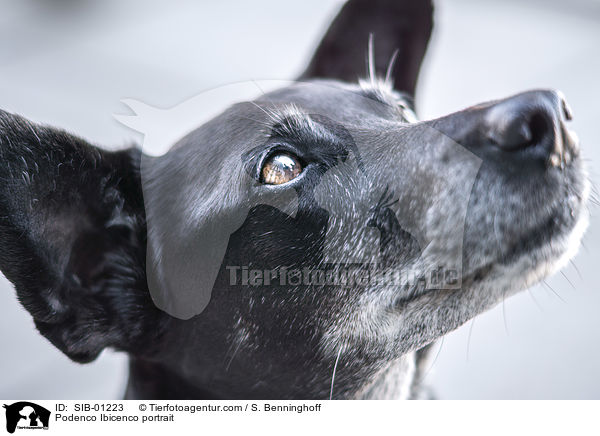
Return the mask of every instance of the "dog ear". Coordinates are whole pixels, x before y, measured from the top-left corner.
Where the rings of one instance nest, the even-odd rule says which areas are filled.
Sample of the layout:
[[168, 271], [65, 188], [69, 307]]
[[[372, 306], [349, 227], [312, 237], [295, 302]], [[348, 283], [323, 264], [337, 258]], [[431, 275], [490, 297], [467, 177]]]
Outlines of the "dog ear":
[[93, 360], [103, 348], [109, 346], [130, 351], [142, 346], [141, 339], [145, 331], [155, 331], [158, 314], [149, 297], [145, 277], [145, 218], [139, 171], [140, 151], [135, 149], [113, 152], [103, 151], [63, 131], [34, 125], [23, 118], [0, 111], [0, 269], [15, 286], [19, 300], [31, 314], [39, 331], [70, 358], [81, 363]]
[[373, 36], [373, 54], [375, 73], [385, 75], [393, 57], [397, 57], [389, 73], [396, 89], [413, 96], [421, 63], [430, 37], [433, 24], [433, 7], [430, 0], [349, 0], [340, 11], [320, 43], [312, 60], [300, 79], [319, 78], [331, 78], [355, 83], [357, 78], [367, 76], [366, 60], [368, 51], [368, 43], [371, 33]]

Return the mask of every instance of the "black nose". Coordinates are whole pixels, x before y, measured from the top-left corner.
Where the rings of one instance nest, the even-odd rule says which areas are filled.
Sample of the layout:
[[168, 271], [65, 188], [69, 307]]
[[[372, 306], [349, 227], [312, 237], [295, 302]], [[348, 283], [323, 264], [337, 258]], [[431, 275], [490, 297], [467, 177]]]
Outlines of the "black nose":
[[554, 153], [560, 158], [564, 157], [565, 148], [570, 147], [569, 138], [565, 138], [566, 132], [564, 121], [572, 120], [572, 113], [563, 96], [559, 92], [543, 90], [526, 92], [490, 105], [485, 111], [483, 122], [483, 133], [488, 141], [494, 146], [506, 151], [535, 150], [535, 155], [552, 159]]
[[554, 167], [562, 168], [580, 153], [576, 136], [566, 128], [566, 121], [571, 120], [572, 114], [562, 94], [552, 90], [537, 90], [526, 92], [504, 99], [477, 105], [441, 118], [429, 121], [426, 125], [447, 136], [457, 144], [464, 147], [485, 161], [520, 171], [526, 165], [531, 164], [545, 168]]
[[548, 90], [526, 92], [501, 100], [480, 104], [429, 122], [429, 126], [449, 137], [478, 156], [485, 161], [493, 162], [518, 171], [531, 164], [540, 165], [545, 168], [552, 167], [563, 167], [579, 154], [579, 147], [576, 136], [566, 128], [566, 122], [572, 119], [571, 111], [561, 93]]

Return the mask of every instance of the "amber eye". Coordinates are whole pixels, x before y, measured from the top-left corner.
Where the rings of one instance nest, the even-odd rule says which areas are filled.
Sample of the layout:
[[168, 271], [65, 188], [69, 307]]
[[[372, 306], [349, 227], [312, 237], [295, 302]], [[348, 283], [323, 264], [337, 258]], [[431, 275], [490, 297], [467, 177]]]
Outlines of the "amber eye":
[[261, 171], [261, 175], [263, 183], [268, 184], [277, 185], [289, 182], [298, 176], [302, 171], [302, 167], [300, 161], [293, 155], [286, 153], [278, 153], [269, 157], [264, 164]]

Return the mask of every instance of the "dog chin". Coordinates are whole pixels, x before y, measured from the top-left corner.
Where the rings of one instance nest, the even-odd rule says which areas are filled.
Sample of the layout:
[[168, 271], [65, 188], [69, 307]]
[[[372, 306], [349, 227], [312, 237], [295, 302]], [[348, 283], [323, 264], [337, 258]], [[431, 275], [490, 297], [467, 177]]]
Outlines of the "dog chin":
[[[586, 204], [590, 189], [590, 185], [585, 176], [581, 194], [577, 195], [577, 215], [570, 220], [571, 226], [564, 226], [558, 231], [551, 234], [541, 245], [530, 251], [522, 251], [508, 260], [506, 258], [500, 259], [476, 270], [463, 277], [463, 287], [472, 289], [500, 291], [502, 299], [532, 286], [542, 281], [565, 267], [570, 260], [575, 257], [580, 247], [583, 236], [589, 224], [589, 213]], [[567, 198], [565, 208], [556, 214], [564, 216], [573, 213]]]
[[[567, 231], [552, 236], [548, 242], [533, 252], [523, 254], [514, 262], [507, 266], [516, 270], [513, 274], [506, 274], [509, 280], [514, 277], [520, 278], [515, 291], [518, 291], [530, 287], [555, 273], [566, 266], [569, 261], [577, 254], [584, 234], [589, 224], [589, 215], [586, 208], [582, 206], [574, 225]], [[517, 275], [518, 270], [522, 270], [520, 274]]]

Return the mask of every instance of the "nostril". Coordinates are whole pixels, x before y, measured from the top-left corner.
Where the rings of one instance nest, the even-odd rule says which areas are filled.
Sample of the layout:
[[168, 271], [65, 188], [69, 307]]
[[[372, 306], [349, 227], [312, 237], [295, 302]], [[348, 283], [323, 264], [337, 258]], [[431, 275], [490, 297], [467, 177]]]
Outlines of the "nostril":
[[543, 143], [547, 137], [552, 135], [553, 128], [547, 114], [540, 112], [536, 112], [531, 115], [528, 123], [531, 134], [531, 139], [528, 144], [524, 144], [527, 146], [530, 145], [534, 145]]
[[495, 120], [496, 122], [488, 128], [487, 135], [488, 139], [496, 146], [507, 151], [517, 150], [528, 146], [541, 138], [543, 134], [544, 125], [544, 121], [542, 117], [528, 117], [521, 115], [514, 115], [511, 117], [504, 117], [500, 120]]

